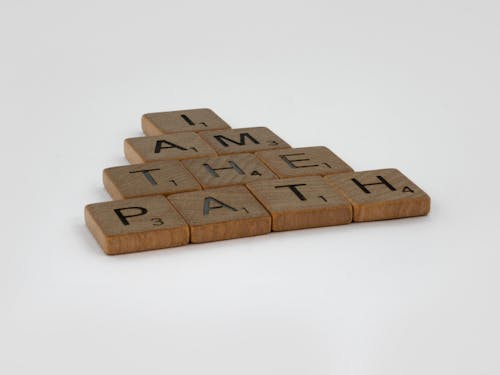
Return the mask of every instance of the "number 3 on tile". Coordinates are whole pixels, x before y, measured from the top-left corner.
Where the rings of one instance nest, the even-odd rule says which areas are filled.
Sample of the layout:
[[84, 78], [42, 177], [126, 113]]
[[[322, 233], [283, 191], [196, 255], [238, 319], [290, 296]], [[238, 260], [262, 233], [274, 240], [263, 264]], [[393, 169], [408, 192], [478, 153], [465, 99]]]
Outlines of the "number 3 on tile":
[[152, 221], [154, 226], [159, 226], [164, 224], [163, 220], [160, 218], [152, 218], [151, 221]]

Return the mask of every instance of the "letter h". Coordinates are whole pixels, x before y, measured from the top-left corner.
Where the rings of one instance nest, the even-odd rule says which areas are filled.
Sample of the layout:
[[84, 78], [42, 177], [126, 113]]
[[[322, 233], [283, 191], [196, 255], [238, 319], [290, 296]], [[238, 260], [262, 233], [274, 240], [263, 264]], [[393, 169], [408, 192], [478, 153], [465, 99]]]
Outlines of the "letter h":
[[363, 184], [356, 179], [357, 178], [352, 178], [352, 180], [364, 193], [368, 194], [372, 193], [366, 188], [366, 186], [379, 185], [385, 185], [388, 189], [392, 191], [396, 191], [396, 188], [395, 188], [385, 179], [381, 176], [376, 176], [381, 182]]

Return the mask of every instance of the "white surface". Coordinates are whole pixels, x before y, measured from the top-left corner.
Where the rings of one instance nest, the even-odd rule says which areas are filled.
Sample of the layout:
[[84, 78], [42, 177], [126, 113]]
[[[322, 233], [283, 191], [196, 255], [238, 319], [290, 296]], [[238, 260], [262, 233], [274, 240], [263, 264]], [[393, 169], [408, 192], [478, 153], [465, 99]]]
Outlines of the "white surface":
[[[358, 374], [500, 374], [500, 281], [498, 140], [500, 85], [499, 1], [303, 1], [122, 2], [2, 1], [0, 12], [0, 76], [2, 183], [0, 277], [0, 373], [5, 374]], [[122, 150], [123, 138], [140, 135], [140, 115], [146, 112], [210, 106], [234, 127], [267, 125], [294, 146], [328, 145], [357, 170], [398, 167], [433, 197], [433, 207], [429, 217], [299, 231], [115, 257], [105, 257], [83, 224], [83, 205], [109, 199], [101, 184], [101, 172], [104, 167], [126, 164]]]

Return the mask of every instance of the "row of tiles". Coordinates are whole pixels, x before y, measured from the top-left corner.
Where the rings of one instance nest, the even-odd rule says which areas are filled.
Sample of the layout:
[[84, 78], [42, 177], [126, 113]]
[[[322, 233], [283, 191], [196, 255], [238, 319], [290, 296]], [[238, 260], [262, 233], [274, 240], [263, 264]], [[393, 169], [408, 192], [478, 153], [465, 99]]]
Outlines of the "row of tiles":
[[250, 127], [212, 131], [171, 133], [153, 136], [139, 137], [125, 139], [124, 146], [125, 155], [131, 164], [150, 162], [161, 160], [178, 160], [248, 152], [252, 153], [265, 150], [274, 150], [290, 148], [291, 146], [266, 127]]
[[353, 172], [352, 168], [326, 147], [318, 147], [292, 148], [285, 149], [263, 151], [253, 154], [247, 153], [179, 160], [168, 160], [108, 168], [103, 171], [103, 184], [113, 199], [124, 199], [142, 196], [161, 194], [167, 195], [182, 192], [226, 186], [243, 184], [269, 179], [318, 175], [322, 176], [347, 172]]
[[342, 173], [323, 177], [313, 176], [253, 181], [244, 185], [218, 188], [173, 194], [168, 196], [158, 195], [88, 205], [85, 209], [86, 224], [107, 254], [117, 254], [184, 245], [190, 243], [198, 243], [265, 234], [270, 232], [346, 224], [353, 222], [380, 220], [425, 215], [430, 211], [430, 197], [396, 168], [371, 171]]

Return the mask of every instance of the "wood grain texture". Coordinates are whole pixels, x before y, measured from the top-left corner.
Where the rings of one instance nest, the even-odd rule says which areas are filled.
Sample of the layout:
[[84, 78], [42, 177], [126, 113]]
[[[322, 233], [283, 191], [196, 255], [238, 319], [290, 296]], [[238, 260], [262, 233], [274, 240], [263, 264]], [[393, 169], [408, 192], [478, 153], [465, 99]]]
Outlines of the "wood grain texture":
[[329, 183], [339, 191], [343, 193], [353, 206], [353, 215], [354, 221], [359, 222], [390, 219], [426, 215], [430, 210], [430, 197], [421, 189], [397, 169], [381, 169], [375, 170], [349, 173], [327, 176], [325, 178]]
[[174, 160], [164, 161], [141, 164], [130, 165], [108, 168], [103, 171], [103, 182], [106, 189], [111, 196], [115, 200], [161, 194], [164, 195], [188, 191], [201, 190], [201, 186], [196, 180], [185, 168], [180, 161]]
[[276, 178], [276, 176], [257, 158], [252, 154], [243, 153], [245, 154], [238, 154], [207, 158], [203, 158], [184, 160], [182, 163], [204, 188], [209, 188], [244, 184], [249, 182]]
[[129, 138], [124, 141], [124, 149], [125, 155], [128, 161], [133, 164], [165, 160], [177, 160], [202, 157], [216, 156], [215, 151], [199, 136], [195, 133], [191, 132], [183, 132], [156, 136]]
[[253, 127], [249, 128], [244, 128], [224, 130], [199, 132], [199, 134], [216, 151], [218, 155], [224, 155], [240, 153], [251, 153], [262, 150], [290, 148], [290, 146], [284, 141], [269, 129], [265, 127]]
[[350, 204], [342, 195], [337, 192], [320, 176], [301, 177], [260, 181], [247, 184], [248, 188], [272, 216], [272, 231], [280, 231], [345, 224], [352, 222], [352, 209]]
[[118, 201], [90, 204], [85, 207], [85, 219], [87, 226], [105, 252], [111, 255], [179, 246], [189, 243], [189, 229], [186, 223], [164, 196], [152, 196]]
[[271, 229], [271, 217], [250, 192], [243, 186], [234, 186], [214, 189], [170, 195], [168, 198], [189, 225], [192, 243], [198, 243], [260, 235], [269, 233]]
[[294, 148], [279, 150], [273, 150], [257, 152], [255, 155], [260, 159], [278, 176], [282, 178], [303, 176], [320, 175], [325, 175], [349, 172], [354, 170], [329, 149], [322, 146], [314, 147]]
[[194, 109], [164, 112], [150, 113], [142, 115], [142, 129], [147, 136], [151, 136], [171, 133], [184, 132], [195, 132], [207, 130], [230, 129], [229, 125], [210, 109], [206, 108]]

